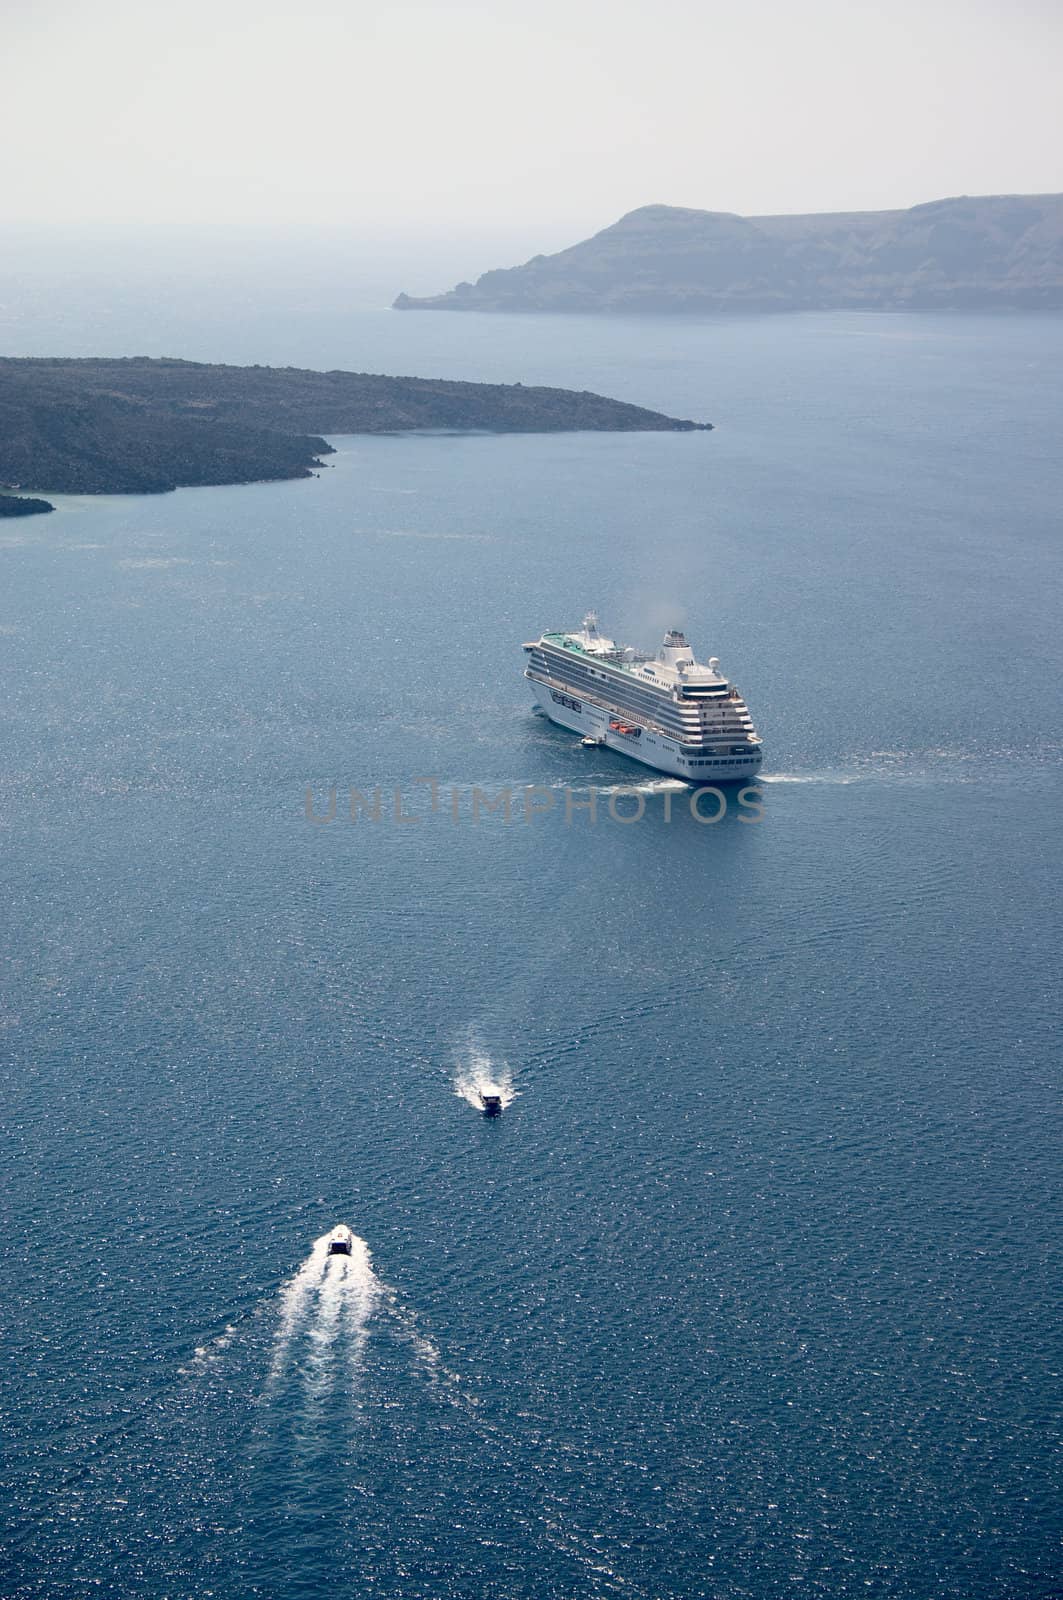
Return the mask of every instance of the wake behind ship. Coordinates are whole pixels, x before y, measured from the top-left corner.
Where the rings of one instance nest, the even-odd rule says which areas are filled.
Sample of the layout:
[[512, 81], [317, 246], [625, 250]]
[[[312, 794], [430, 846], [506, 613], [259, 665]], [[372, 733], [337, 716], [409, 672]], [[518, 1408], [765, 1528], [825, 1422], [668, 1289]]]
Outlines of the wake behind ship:
[[761, 743], [739, 690], [720, 673], [717, 657], [698, 664], [682, 632], [670, 630], [655, 658], [600, 635], [597, 614], [588, 612], [578, 632], [550, 632], [523, 646], [528, 658], [525, 672], [541, 709], [555, 722], [582, 734], [587, 741], [621, 751], [648, 766], [696, 784], [755, 778], [762, 761]]

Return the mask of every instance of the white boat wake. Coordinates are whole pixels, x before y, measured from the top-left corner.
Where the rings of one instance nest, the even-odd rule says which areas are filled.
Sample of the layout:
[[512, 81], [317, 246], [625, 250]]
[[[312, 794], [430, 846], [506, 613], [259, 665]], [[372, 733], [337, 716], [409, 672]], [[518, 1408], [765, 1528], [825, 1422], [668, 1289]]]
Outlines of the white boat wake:
[[512, 1104], [519, 1091], [515, 1088], [510, 1070], [505, 1063], [494, 1064], [487, 1055], [475, 1050], [470, 1060], [459, 1065], [453, 1080], [454, 1093], [476, 1109], [483, 1111], [483, 1095], [495, 1095], [500, 1099], [503, 1109]]
[[776, 785], [816, 784], [823, 785], [846, 785], [864, 781], [876, 775], [871, 773], [826, 771], [826, 772], [792, 773], [761, 773], [756, 780], [751, 780], [751, 787], [763, 784]]
[[221, 1365], [225, 1358], [225, 1354], [232, 1345], [237, 1334], [237, 1326], [233, 1323], [226, 1323], [223, 1332], [201, 1345], [195, 1347], [192, 1359], [187, 1366], [178, 1369], [182, 1376], [198, 1375], [207, 1373]]
[[610, 796], [615, 795], [639, 794], [650, 796], [661, 794], [682, 794], [695, 787], [694, 783], [675, 777], [646, 778], [634, 773], [630, 782], [609, 781], [595, 785], [599, 798], [604, 798], [607, 804]]
[[308, 1400], [317, 1402], [332, 1390], [338, 1374], [337, 1349], [344, 1351], [348, 1382], [356, 1381], [361, 1371], [368, 1339], [370, 1321], [384, 1286], [373, 1270], [366, 1241], [352, 1234], [350, 1254], [329, 1254], [330, 1233], [315, 1240], [310, 1255], [281, 1291], [281, 1310], [270, 1362], [268, 1388], [278, 1384], [294, 1359], [301, 1362]]
[[351, 1254], [329, 1254], [335, 1231], [317, 1238], [307, 1259], [281, 1290], [280, 1315], [275, 1334], [265, 1393], [267, 1400], [293, 1375], [302, 1385], [305, 1403], [304, 1422], [311, 1422], [340, 1381], [355, 1395], [363, 1372], [373, 1318], [386, 1318], [393, 1332], [413, 1354], [415, 1366], [449, 1403], [471, 1408], [476, 1402], [463, 1388], [459, 1376], [447, 1368], [434, 1341], [421, 1329], [415, 1312], [403, 1303], [397, 1291], [375, 1273], [366, 1241], [351, 1233]]
[[[367, 1242], [341, 1226], [315, 1240], [308, 1257], [281, 1288], [264, 1401], [267, 1408], [257, 1431], [257, 1450], [295, 1450], [300, 1462], [320, 1450], [337, 1425], [345, 1432], [355, 1423], [360, 1428], [369, 1415], [358, 1397], [372, 1326], [382, 1324], [406, 1353], [403, 1364], [421, 1377], [442, 1404], [460, 1411], [479, 1439], [506, 1463], [516, 1459], [523, 1441], [503, 1425], [482, 1416], [478, 1398], [446, 1363], [439, 1347], [401, 1295], [375, 1272]], [[624, 1577], [611, 1551], [571, 1528], [561, 1502], [549, 1498], [540, 1511], [519, 1516], [530, 1541], [542, 1540], [584, 1569], [596, 1593], [616, 1593], [651, 1600], [638, 1582]], [[470, 1084], [492, 1081], [513, 1098], [512, 1082], [479, 1053], [464, 1070]], [[227, 1324], [223, 1335], [196, 1351], [197, 1358], [210, 1364], [231, 1344], [236, 1328]], [[336, 1389], [345, 1387], [355, 1405], [340, 1418], [326, 1402]], [[350, 1243], [350, 1254], [329, 1252], [338, 1235]], [[297, 1401], [294, 1416], [287, 1405], [273, 1406], [285, 1392]]]
[[324, 1275], [318, 1290], [314, 1314], [307, 1331], [310, 1347], [307, 1371], [308, 1391], [311, 1399], [321, 1400], [332, 1389], [335, 1373], [331, 1357], [345, 1307], [348, 1270], [350, 1265], [347, 1257], [331, 1257], [327, 1262]]

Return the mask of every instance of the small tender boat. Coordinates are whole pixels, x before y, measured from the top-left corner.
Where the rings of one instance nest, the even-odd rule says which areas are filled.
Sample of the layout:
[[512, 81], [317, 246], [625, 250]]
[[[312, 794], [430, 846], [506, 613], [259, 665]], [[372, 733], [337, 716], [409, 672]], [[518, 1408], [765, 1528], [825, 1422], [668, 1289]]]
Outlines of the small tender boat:
[[588, 749], [601, 747], [606, 742], [602, 736], [594, 736], [588, 735], [581, 738], [581, 747]]
[[491, 1117], [498, 1116], [503, 1108], [503, 1104], [501, 1094], [494, 1090], [479, 1090], [479, 1095], [484, 1116]]
[[340, 1255], [350, 1256], [352, 1254], [353, 1240], [352, 1230], [347, 1225], [338, 1225], [329, 1236], [327, 1253], [329, 1256]]

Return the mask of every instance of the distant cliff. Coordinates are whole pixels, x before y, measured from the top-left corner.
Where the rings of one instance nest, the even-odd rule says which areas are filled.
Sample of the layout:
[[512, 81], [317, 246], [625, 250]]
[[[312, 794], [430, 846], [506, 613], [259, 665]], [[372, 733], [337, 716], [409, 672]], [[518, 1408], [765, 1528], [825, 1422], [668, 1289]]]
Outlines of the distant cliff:
[[416, 300], [402, 293], [394, 303], [401, 310], [704, 312], [829, 309], [903, 310], [1000, 308], [1063, 309], [1063, 195], [948, 198], [900, 211], [742, 218], [737, 215], [655, 205], [633, 211], [590, 239], [552, 256], [537, 256], [522, 266], [486, 272], [475, 284], [464, 283], [445, 294]]
[[220, 366], [165, 359], [0, 359], [0, 483], [74, 493], [151, 492], [187, 485], [224, 484], [308, 476], [332, 448], [321, 435], [440, 429], [508, 432], [611, 431], [690, 431], [712, 425], [684, 421], [590, 393], [519, 385], [494, 385], [285, 368]]

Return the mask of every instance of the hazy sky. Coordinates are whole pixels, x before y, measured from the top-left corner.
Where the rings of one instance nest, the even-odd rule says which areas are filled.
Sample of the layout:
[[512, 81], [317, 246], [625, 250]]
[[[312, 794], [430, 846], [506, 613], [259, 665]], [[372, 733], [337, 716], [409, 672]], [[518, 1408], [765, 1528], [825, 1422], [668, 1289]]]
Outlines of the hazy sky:
[[949, 194], [1063, 190], [1063, 0], [490, 0], [431, 5], [399, 0], [178, 0], [0, 0], [0, 193], [7, 221], [326, 222], [387, 229], [539, 223], [581, 236], [639, 205], [656, 202], [756, 213], [903, 206]]

